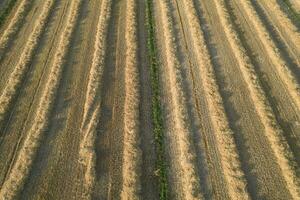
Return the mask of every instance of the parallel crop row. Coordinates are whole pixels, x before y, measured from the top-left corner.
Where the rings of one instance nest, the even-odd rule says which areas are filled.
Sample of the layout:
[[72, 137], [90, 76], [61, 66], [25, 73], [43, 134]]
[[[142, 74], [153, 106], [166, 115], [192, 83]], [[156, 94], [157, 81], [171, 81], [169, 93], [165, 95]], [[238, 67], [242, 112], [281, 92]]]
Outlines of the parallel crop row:
[[28, 68], [31, 60], [34, 55], [35, 49], [37, 48], [39, 40], [43, 32], [54, 3], [54, 0], [47, 0], [45, 4], [41, 14], [38, 19], [32, 33], [30, 35], [23, 51], [13, 71], [10, 76], [8, 81], [0, 97], [0, 121], [2, 121], [5, 115], [8, 110], [11, 103], [16, 94], [18, 89], [22, 83]]
[[1, 12], [0, 19], [0, 27], [2, 26], [9, 15], [12, 9], [13, 9], [17, 2], [17, 0], [10, 0], [9, 2], [2, 13]]
[[176, 42], [174, 39], [174, 29], [173, 29], [171, 13], [167, 0], [162, 0], [157, 2], [160, 8], [159, 14], [161, 18], [164, 41], [166, 60], [166, 67], [167, 75], [169, 78], [169, 88], [171, 96], [171, 100], [170, 104], [172, 112], [170, 114], [175, 124], [173, 136], [170, 140], [176, 143], [175, 147], [179, 153], [178, 155], [171, 155], [179, 165], [177, 166], [180, 170], [178, 173], [180, 180], [178, 180], [180, 189], [182, 191], [181, 198], [190, 200], [195, 199], [201, 199], [203, 198], [201, 193], [199, 181], [200, 180], [196, 165], [196, 155], [192, 140], [192, 132], [186, 105], [187, 101], [185, 92], [184, 91], [184, 83], [176, 50]]
[[95, 175], [95, 160], [96, 158], [94, 146], [96, 134], [96, 127], [98, 123], [99, 116], [100, 110], [100, 101], [101, 91], [100, 90], [102, 79], [104, 67], [105, 54], [106, 44], [106, 38], [108, 30], [108, 25], [111, 13], [111, 0], [103, 0], [101, 6], [100, 13], [97, 26], [97, 31], [95, 41], [93, 58], [89, 76], [89, 78], [85, 100], [84, 110], [81, 129], [83, 136], [80, 146], [80, 161], [84, 164], [86, 168], [85, 177], [85, 198], [90, 199], [91, 192], [93, 188]]
[[26, 12], [27, 9], [31, 2], [31, 0], [22, 0], [22, 1], [18, 7], [15, 14], [11, 20], [8, 26], [3, 33], [0, 39], [0, 57], [2, 57], [3, 51], [3, 49], [7, 46], [8, 42], [12, 39], [12, 37], [16, 32], [19, 29], [20, 23], [25, 16]]
[[246, 188], [246, 183], [239, 159], [239, 157], [234, 140], [232, 131], [229, 126], [222, 100], [217, 83], [214, 70], [208, 50], [205, 44], [204, 34], [201, 30], [200, 23], [196, 13], [195, 6], [192, 0], [186, 0], [183, 4], [185, 14], [186, 14], [195, 50], [197, 53], [197, 60], [199, 64], [199, 73], [202, 78], [209, 109], [211, 114], [212, 121], [217, 139], [217, 144], [221, 157], [223, 172], [226, 179], [229, 194], [232, 199], [249, 199], [249, 197]]
[[9, 200], [15, 197], [22, 187], [29, 173], [38, 148], [40, 143], [41, 138], [48, 124], [50, 112], [51, 112], [60, 81], [63, 69], [64, 59], [67, 53], [73, 31], [74, 31], [76, 22], [78, 17], [79, 8], [82, 1], [80, 0], [74, 0], [71, 5], [71, 9], [63, 32], [60, 38], [58, 49], [55, 55], [54, 60], [50, 73], [40, 100], [37, 106], [37, 110], [33, 120], [32, 125], [25, 138], [22, 146], [14, 162], [13, 166], [10, 170], [7, 178], [2, 187], [0, 191], [0, 199], [4, 199]]
[[140, 147], [139, 111], [140, 97], [140, 85], [138, 65], [138, 50], [137, 27], [137, 4], [136, 0], [128, 0], [126, 6], [127, 13], [126, 16], [126, 31], [125, 35], [126, 47], [125, 70], [125, 94], [124, 117], [124, 140], [123, 163], [122, 176], [123, 174], [123, 182], [122, 186], [121, 199], [125, 200], [129, 199], [133, 200], [140, 199], [141, 187], [141, 182], [140, 177], [141, 171], [142, 153]]
[[289, 15], [294, 24], [296, 24], [297, 27], [300, 28], [300, 13], [296, 11], [290, 1], [292, 0], [279, 0], [281, 1], [286, 5], [287, 9], [287, 12], [286, 10], [288, 17]]
[[287, 87], [288, 90], [295, 103], [297, 108], [300, 109], [300, 86], [295, 76], [296, 76], [285, 63], [280, 53], [280, 51], [276, 46], [270, 36], [264, 25], [255, 12], [254, 9], [249, 0], [244, 0], [246, 1], [241, 1], [240, 4], [244, 11], [245, 11], [245, 15], [250, 19], [251, 19], [253, 23], [253, 27], [256, 31], [258, 35], [258, 36], [265, 47], [266, 48], [266, 52], [271, 60], [275, 69], [282, 80]]
[[[300, 34], [298, 29], [297, 28], [280, 8], [279, 4], [277, 4], [276, 0], [270, 0], [266, 2], [264, 1], [258, 2], [251, 0], [253, 7], [258, 11], [256, 11], [259, 15], [266, 27], [271, 33], [274, 31], [276, 32], [276, 35], [280, 36], [280, 40], [282, 40], [289, 49], [292, 42], [294, 47], [296, 47], [295, 49], [291, 49], [291, 54], [295, 54], [296, 59], [299, 64], [299, 56], [296, 55], [300, 55], [300, 48], [296, 49], [300, 46]], [[274, 41], [278, 41], [278, 39], [274, 39], [274, 35], [273, 37]], [[300, 65], [298, 64], [297, 68], [300, 69]], [[270, 24], [267, 23], [272, 23], [271, 27], [271, 31], [270, 28]], [[276, 12], [276, 15], [272, 14]], [[268, 18], [265, 21], [264, 18]]]
[[277, 159], [277, 161], [282, 171], [282, 174], [286, 182], [291, 194], [295, 199], [299, 198], [299, 185], [296, 174], [294, 170], [295, 160], [286, 140], [283, 135], [283, 132], [279, 126], [269, 102], [262, 88], [261, 83], [251, 62], [233, 27], [231, 23], [223, 0], [214, 0], [216, 5], [219, 16], [223, 27], [231, 47], [239, 64], [240, 69], [247, 84], [250, 92], [251, 98], [256, 108], [258, 114], [265, 128], [265, 133], [270, 143], [272, 149]]

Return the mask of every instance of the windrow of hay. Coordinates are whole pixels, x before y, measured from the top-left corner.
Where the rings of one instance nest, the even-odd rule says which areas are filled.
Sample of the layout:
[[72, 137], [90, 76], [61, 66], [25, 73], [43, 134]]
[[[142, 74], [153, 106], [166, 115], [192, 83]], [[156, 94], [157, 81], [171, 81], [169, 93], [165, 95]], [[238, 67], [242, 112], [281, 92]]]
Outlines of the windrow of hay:
[[79, 154], [80, 158], [80, 162], [85, 166], [85, 190], [84, 199], [90, 199], [94, 184], [95, 180], [94, 179], [96, 175], [95, 172], [95, 162], [96, 158], [94, 146], [96, 134], [96, 127], [98, 123], [100, 110], [100, 106], [101, 100], [99, 99], [101, 95], [100, 87], [102, 80], [104, 66], [106, 43], [106, 38], [108, 30], [108, 25], [111, 14], [111, 7], [112, 5], [111, 0], [103, 0], [101, 4], [100, 13], [97, 26], [97, 31], [95, 41], [93, 58], [89, 76], [89, 78], [85, 100], [84, 110], [81, 130], [83, 138], [80, 144], [80, 150]]
[[71, 5], [71, 9], [67, 19], [66, 25], [60, 38], [59, 45], [56, 53], [54, 57], [54, 61], [47, 81], [39, 103], [37, 106], [37, 110], [31, 127], [26, 135], [23, 145], [20, 150], [15, 160], [11, 170], [0, 191], [0, 199], [8, 200], [12, 199], [16, 196], [23, 186], [26, 179], [29, 173], [40, 143], [41, 138], [48, 124], [49, 116], [52, 109], [55, 98], [61, 78], [65, 56], [66, 56], [70, 43], [72, 34], [74, 30], [78, 15], [79, 10], [82, 0], [73, 0]]
[[7, 46], [8, 42], [12, 39], [12, 37], [17, 31], [18, 30], [21, 23], [20, 23], [25, 16], [27, 9], [32, 1], [30, 0], [23, 0], [19, 5], [15, 13], [8, 26], [4, 31], [0, 39], [0, 57], [2, 57], [3, 51], [3, 49]]
[[294, 168], [295, 170], [296, 163], [294, 157], [286, 140], [283, 135], [283, 131], [276, 120], [274, 113], [268, 100], [262, 88], [261, 83], [252, 64], [235, 31], [232, 25], [223, 0], [214, 0], [219, 15], [220, 21], [223, 27], [227, 38], [238, 62], [240, 67], [240, 69], [247, 84], [250, 92], [251, 98], [254, 103], [257, 112], [265, 128], [265, 133], [268, 139], [272, 149], [277, 159], [277, 162], [282, 171], [282, 175], [286, 181], [287, 187], [294, 199], [300, 199], [299, 192], [299, 179], [298, 181]]
[[217, 141], [217, 145], [221, 156], [220, 157], [224, 175], [226, 180], [229, 194], [232, 199], [250, 199], [246, 187], [246, 181], [242, 169], [232, 131], [229, 126], [222, 99], [216, 79], [214, 70], [208, 50], [205, 43], [204, 33], [201, 30], [200, 22], [195, 9], [195, 6], [192, 0], [185, 0], [183, 3], [184, 12], [187, 17], [187, 20], [191, 34], [191, 39], [192, 39], [197, 57], [199, 73], [202, 78], [209, 109], [211, 114], [211, 117]]
[[96, 105], [94, 110], [89, 123], [86, 128], [82, 131], [84, 135], [82, 140], [80, 144], [80, 150], [79, 154], [80, 158], [80, 162], [85, 166], [85, 174], [84, 191], [82, 199], [91, 199], [92, 194], [95, 181], [96, 172], [95, 171], [96, 155], [94, 147], [96, 132], [97, 125], [99, 121], [100, 107], [100, 105]]
[[126, 31], [125, 35], [126, 45], [125, 76], [125, 93], [124, 116], [124, 141], [123, 164], [122, 174], [123, 178], [121, 195], [121, 199], [126, 200], [132, 200], [141, 199], [141, 171], [142, 153], [140, 147], [139, 113], [140, 95], [140, 85], [138, 63], [138, 51], [137, 16], [137, 4], [136, 0], [128, 0], [126, 3]]
[[261, 20], [257, 15], [254, 8], [250, 1], [251, 0], [247, 0], [243, 1], [239, 2], [240, 7], [244, 10], [245, 15], [251, 20], [253, 27], [256, 31], [260, 40], [266, 49], [266, 52], [269, 57], [272, 61], [274, 67], [280, 77], [286, 86], [297, 108], [300, 109], [300, 86], [295, 76], [296, 76], [285, 63], [280, 53], [280, 49], [277, 48], [274, 42], [271, 38], [268, 31], [267, 32], [266, 28]]
[[106, 39], [108, 28], [108, 24], [110, 17], [111, 13], [111, 0], [104, 0], [101, 5], [101, 9], [97, 26], [97, 31], [95, 41], [93, 58], [89, 76], [89, 80], [87, 88], [86, 98], [84, 107], [83, 118], [81, 128], [84, 129], [85, 125], [87, 125], [89, 121], [90, 114], [93, 113], [93, 106], [95, 105], [97, 96], [102, 96], [98, 94], [103, 72], [104, 67], [104, 63], [106, 44]]
[[[265, 1], [261, 1], [263, 2], [258, 1], [259, 5], [260, 4], [266, 5], [265, 9], [268, 10], [273, 13], [275, 13], [277, 14], [273, 16], [278, 20], [276, 20], [284, 31], [288, 34], [289, 38], [292, 40], [296, 47], [298, 47], [297, 52], [298, 53], [300, 53], [300, 34], [298, 29], [292, 22], [285, 12], [284, 13], [280, 7], [280, 6], [276, 0], [269, 0]], [[281, 33], [276, 24], [274, 24], [274, 28], [276, 29], [278, 33]], [[283, 39], [285, 38], [283, 37], [282, 37]]]
[[181, 67], [178, 60], [174, 29], [168, 0], [161, 0], [156, 2], [159, 8], [158, 15], [161, 17], [163, 41], [165, 47], [166, 63], [165, 67], [167, 72], [165, 76], [169, 76], [169, 88], [171, 96], [170, 106], [172, 111], [170, 115], [175, 125], [173, 135], [169, 142], [173, 142], [176, 149], [179, 153], [170, 155], [171, 159], [174, 159], [176, 163], [179, 163], [179, 166], [173, 166], [181, 170], [177, 172], [180, 180], [176, 180], [180, 185], [177, 192], [181, 195], [180, 199], [186, 199], [190, 200], [203, 199], [200, 187], [200, 178], [197, 170], [196, 161], [196, 155], [192, 140], [193, 132], [189, 120], [186, 95], [184, 91], [184, 82], [181, 71]]
[[[281, 11], [280, 5], [285, 6], [285, 2], [280, 2], [280, 0], [276, 1], [257, 1], [251, 0], [252, 5], [256, 10], [256, 12], [264, 25], [269, 32], [272, 39], [277, 46], [280, 50], [282, 57], [283, 57], [293, 73], [294, 73], [299, 85], [300, 83], [300, 47], [299, 49], [300, 43], [300, 31], [299, 33], [300, 28], [295, 25], [287, 15], [288, 15], [292, 12], [292, 8], [287, 8], [285, 13], [282, 9]], [[299, 14], [299, 25], [300, 23], [300, 12]]]
[[54, 4], [55, 0], [47, 0], [39, 17], [32, 32], [29, 37], [24, 49], [15, 67], [10, 75], [9, 79], [4, 88], [0, 97], [0, 122], [3, 120], [4, 116], [9, 109], [11, 103], [16, 94], [18, 89], [22, 83], [28, 68], [31, 60], [34, 55], [35, 49], [37, 48], [39, 40], [44, 30]]
[[0, 14], [0, 29], [2, 26], [5, 22], [7, 18], [10, 14], [13, 9], [16, 5], [17, 4], [17, 0], [11, 0], [7, 2], [4, 2], [4, 8], [1, 9]]
[[280, 4], [280, 8], [282, 5], [282, 10], [283, 10], [287, 17], [289, 17], [292, 23], [299, 28], [300, 28], [300, 3], [296, 0], [279, 0], [278, 3]]

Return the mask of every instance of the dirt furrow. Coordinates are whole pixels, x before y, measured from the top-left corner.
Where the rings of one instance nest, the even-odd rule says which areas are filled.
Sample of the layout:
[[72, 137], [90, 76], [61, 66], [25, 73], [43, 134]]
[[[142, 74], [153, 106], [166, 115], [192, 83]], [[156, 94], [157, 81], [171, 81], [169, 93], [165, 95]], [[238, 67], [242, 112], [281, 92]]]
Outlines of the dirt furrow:
[[[16, 32], [11, 41], [9, 41], [0, 58], [0, 89], [2, 91], [4, 87], [5, 84], [1, 84], [2, 83], [6, 83], [10, 75], [19, 61], [19, 59], [17, 59], [23, 52], [27, 42], [28, 42], [28, 37], [32, 33], [34, 28], [35, 28], [37, 19], [39, 19], [39, 17], [43, 8], [44, 3], [40, 3], [39, 0], [33, 0], [29, 5], [27, 9], [28, 10], [24, 18], [20, 23], [22, 24]], [[27, 37], [25, 38], [22, 36], [26, 35]]]
[[40, 38], [47, 23], [47, 21], [54, 4], [54, 0], [46, 1], [42, 12], [39, 18], [33, 31], [29, 37], [28, 41], [22, 54], [19, 59], [18, 63], [15, 68], [11, 74], [9, 79], [0, 97], [0, 121], [2, 121], [13, 99], [16, 95], [16, 93], [25, 76], [27, 69], [28, 71], [29, 64], [37, 47]]
[[197, 165], [196, 164], [196, 157], [195, 148], [193, 145], [192, 137], [193, 133], [189, 118], [186, 95], [184, 91], [184, 81], [182, 76], [181, 67], [177, 55], [177, 46], [174, 39], [174, 30], [172, 17], [170, 11], [170, 1], [161, 1], [156, 3], [155, 3], [157, 10], [157, 21], [161, 21], [162, 29], [163, 34], [159, 34], [158, 36], [164, 46], [163, 55], [166, 56], [162, 58], [166, 68], [162, 74], [163, 81], [166, 81], [167, 88], [168, 92], [162, 95], [167, 95], [163, 98], [168, 98], [167, 103], [170, 111], [165, 110], [167, 122], [166, 126], [169, 132], [166, 133], [167, 137], [166, 140], [168, 144], [167, 151], [169, 155], [171, 164], [170, 165], [170, 174], [169, 172], [171, 186], [173, 194], [171, 194], [172, 198], [187, 199], [197, 199], [202, 198], [199, 181], [200, 179]]
[[80, 144], [83, 137], [80, 128], [81, 128], [82, 118], [89, 72], [92, 62], [94, 47], [94, 40], [97, 32], [96, 28], [98, 20], [93, 20], [99, 18], [101, 5], [101, 1], [88, 2], [84, 1], [80, 7], [77, 25], [74, 31], [64, 66], [60, 85], [56, 97], [53, 110], [49, 119], [49, 125], [43, 138], [35, 161], [28, 180], [21, 195], [22, 199], [50, 198], [57, 199], [83, 199], [87, 198], [87, 190], [85, 179], [86, 168], [80, 162]]
[[[281, 10], [280, 5], [277, 0], [263, 1], [251, 0], [252, 3], [256, 9], [256, 11], [260, 16], [260, 17], [265, 19], [262, 19], [267, 28], [268, 25], [272, 27], [273, 28], [273, 32], [272, 31], [272, 29], [269, 29], [270, 34], [272, 37], [272, 33], [276, 32], [275, 35], [278, 35], [283, 42], [285, 43], [288, 50], [295, 60], [296, 60], [297, 66], [295, 66], [296, 70], [298, 70], [298, 74], [296, 75], [300, 76], [299, 72], [300, 68], [300, 34], [298, 29], [297, 28], [283, 11]], [[282, 49], [280, 50], [284, 50], [286, 49]]]
[[215, 128], [218, 145], [219, 150], [221, 155], [223, 172], [225, 175], [227, 181], [227, 185], [231, 199], [249, 199], [246, 188], [246, 181], [242, 170], [240, 165], [239, 156], [235, 144], [232, 131], [229, 126], [227, 117], [223, 106], [223, 102], [221, 97], [219, 93], [219, 89], [217, 85], [213, 68], [210, 60], [210, 56], [206, 48], [205, 41], [197, 16], [193, 1], [185, 1], [183, 8], [190, 26], [192, 38], [194, 39], [195, 50], [198, 52], [198, 58], [200, 74], [203, 74], [204, 86], [209, 105], [213, 123]]
[[268, 56], [272, 61], [273, 66], [275, 70], [286, 86], [286, 88], [294, 102], [296, 108], [300, 110], [300, 86], [297, 80], [297, 75], [293, 73], [289, 67], [288, 68], [287, 64], [282, 57], [280, 53], [280, 49], [277, 48], [269, 33], [266, 29], [262, 22], [257, 15], [254, 10], [253, 6], [249, 0], [245, 1], [242, 1], [240, 5], [243, 9], [245, 14], [248, 18], [252, 20], [252, 24], [256, 31], [257, 35], [260, 39], [260, 40], [264, 45], [266, 53]]
[[255, 31], [252, 27], [251, 23], [251, 19], [249, 19], [243, 14], [243, 10], [240, 9], [239, 2], [231, 1], [225, 1], [227, 9], [230, 13], [229, 15], [236, 31], [239, 36], [240, 40], [245, 48], [248, 55], [251, 61], [260, 80], [263, 89], [275, 115], [276, 119], [283, 131], [285, 137], [294, 154], [299, 166], [300, 160], [300, 131], [299, 133], [300, 128], [299, 124], [300, 120], [300, 112], [292, 106], [294, 101], [290, 98], [286, 98], [289, 96], [288, 92], [285, 88], [284, 84], [279, 77], [270, 66], [272, 66], [272, 62], [265, 53], [265, 49], [259, 38], [256, 35]]
[[96, 128], [99, 120], [100, 110], [101, 96], [101, 92], [100, 87], [102, 83], [102, 79], [105, 61], [105, 57], [106, 41], [108, 29], [108, 23], [110, 18], [112, 2], [109, 0], [105, 0], [101, 2], [101, 8], [97, 26], [97, 30], [94, 49], [93, 59], [90, 71], [89, 78], [85, 100], [85, 104], [84, 108], [82, 124], [81, 128], [83, 136], [80, 147], [80, 161], [85, 165], [86, 169], [85, 176], [86, 198], [89, 199], [93, 188], [95, 183], [95, 175], [96, 155], [94, 146], [95, 142], [96, 134]]
[[24, 141], [23, 146], [18, 155], [13, 160], [14, 164], [10, 170], [9, 169], [9, 174], [0, 191], [0, 197], [7, 199], [13, 199], [20, 191], [29, 172], [37, 150], [39, 143], [41, 137], [48, 123], [48, 117], [51, 110], [52, 104], [60, 81], [62, 69], [63, 64], [65, 55], [68, 49], [70, 38], [74, 29], [74, 25], [77, 19], [78, 9], [82, 1], [79, 0], [72, 2], [71, 9], [65, 29], [60, 39], [59, 51], [57, 53], [54, 58], [54, 62], [43, 94], [38, 105], [38, 113], [35, 117], [34, 123], [29, 131], [27, 136]]
[[264, 126], [260, 119], [260, 117], [256, 111], [255, 106], [251, 98], [251, 94], [249, 90], [249, 86], [245, 80], [234, 51], [231, 46], [230, 42], [226, 35], [225, 29], [222, 23], [223, 18], [217, 9], [216, 1], [203, 1], [195, 0], [203, 9], [202, 23], [206, 21], [203, 26], [203, 30], [210, 54], [212, 55], [211, 59], [215, 70], [216, 78], [224, 104], [226, 113], [228, 117], [230, 126], [234, 134], [233, 134], [240, 157], [241, 165], [247, 181], [247, 188], [252, 199], [267, 198], [290, 198], [289, 192], [284, 185], [284, 180], [282, 176], [273, 176], [274, 173], [281, 174], [281, 170], [276, 162], [276, 158], [272, 150], [268, 144], [269, 142], [265, 134]]
[[105, 67], [103, 73], [103, 85], [101, 85], [101, 110], [99, 122], [97, 128], [95, 147], [96, 153], [96, 164], [95, 187], [93, 195], [93, 199], [121, 199], [122, 182], [122, 178], [124, 129], [124, 120], [125, 82], [124, 78], [125, 70], [125, 54], [126, 50], [125, 41], [125, 33], [126, 5], [126, 1], [121, 0], [119, 1], [113, 1], [111, 14], [112, 14], [109, 24], [108, 34], [106, 39], [108, 44], [106, 50]]
[[9, 23], [8, 27], [5, 29], [0, 38], [0, 60], [3, 55], [3, 51], [7, 45], [10, 40], [11, 40], [13, 35], [17, 32], [21, 23], [20, 23], [25, 16], [26, 12], [27, 9], [32, 2], [31, 0], [23, 0], [19, 5], [17, 11], [16, 9], [15, 14]]
[[[34, 112], [34, 108], [38, 101], [38, 97], [41, 93], [40, 89], [43, 85], [45, 81], [42, 80], [47, 79], [46, 75], [49, 70], [47, 66], [50, 65], [50, 59], [53, 56], [57, 41], [56, 37], [60, 31], [61, 26], [67, 9], [68, 4], [69, 5], [67, 1], [64, 5], [60, 13], [59, 19], [57, 24], [55, 23], [51, 24], [51, 22], [55, 22], [55, 16], [52, 15], [49, 20], [49, 26], [46, 31], [54, 34], [49, 39], [47, 34], [45, 34], [42, 37], [37, 51], [41, 53], [35, 55], [33, 60], [31, 64], [30, 71], [28, 72], [21, 90], [17, 93], [16, 100], [13, 104], [12, 109], [10, 109], [9, 116], [3, 122], [4, 126], [1, 130], [0, 150], [2, 153], [0, 156], [1, 160], [3, 160], [0, 165], [3, 173], [8, 166], [10, 162], [9, 161], [18, 149], [17, 148], [18, 143], [23, 139], [23, 135], [18, 133], [22, 132], [25, 135], [24, 131], [28, 126]], [[56, 3], [58, 5], [55, 7], [59, 7], [61, 5]], [[26, 95], [29, 93], [34, 95]], [[54, 15], [57, 13], [54, 11]], [[51, 41], [48, 44], [47, 41]]]
[[227, 10], [226, 10], [224, 2], [217, 0], [215, 0], [217, 7], [219, 13], [221, 17], [221, 23], [222, 23], [227, 37], [238, 61], [241, 71], [248, 86], [253, 103], [254, 102], [256, 109], [265, 128], [265, 132], [268, 138], [272, 148], [277, 158], [278, 165], [280, 166], [281, 170], [292, 196], [297, 199], [298, 193], [297, 189], [299, 185], [296, 174], [294, 170], [295, 163], [295, 159], [283, 135], [283, 131], [279, 126], [273, 111], [267, 98], [262, 88], [260, 81], [250, 60], [246, 53], [246, 52], [238, 38], [238, 36], [232, 26], [229, 19], [228, 15], [226, 15]]
[[[193, 134], [191, 138], [192, 143], [195, 147], [197, 169], [199, 173], [200, 180], [199, 180], [201, 187], [201, 192], [204, 196], [206, 198], [211, 195], [211, 178], [209, 181], [208, 170], [210, 156], [206, 150], [207, 140], [206, 136], [212, 132], [212, 127], [210, 121], [205, 117], [208, 111], [207, 109], [203, 109], [206, 105], [206, 99], [199, 100], [199, 88], [203, 89], [202, 85], [198, 83], [201, 81], [199, 76], [195, 73], [195, 69], [197, 69], [197, 62], [189, 40], [190, 35], [188, 29], [186, 25], [186, 16], [182, 13], [179, 5], [179, 1], [174, 1], [170, 4], [173, 15], [173, 22], [175, 30], [174, 33], [174, 37], [177, 42], [177, 52], [179, 63], [182, 69], [181, 71], [184, 78], [184, 91], [186, 92], [187, 104], [187, 108]], [[218, 169], [220, 169], [220, 165], [218, 165]], [[204, 119], [205, 123], [202, 123]], [[220, 155], [214, 155], [217, 157]]]

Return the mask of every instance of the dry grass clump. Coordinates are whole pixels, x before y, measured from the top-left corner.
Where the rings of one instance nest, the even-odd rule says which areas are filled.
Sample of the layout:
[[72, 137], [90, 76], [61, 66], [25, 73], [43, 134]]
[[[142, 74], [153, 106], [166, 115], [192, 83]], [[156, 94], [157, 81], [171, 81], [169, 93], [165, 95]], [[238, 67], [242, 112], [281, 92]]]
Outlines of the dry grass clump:
[[141, 182], [140, 178], [141, 172], [142, 153], [140, 147], [140, 142], [139, 115], [140, 93], [140, 85], [138, 65], [138, 54], [137, 23], [137, 0], [128, 0], [126, 5], [127, 7], [125, 41], [126, 39], [125, 84], [125, 94], [124, 117], [124, 140], [123, 163], [123, 182], [121, 195], [121, 199], [126, 200], [135, 200], [141, 198]]
[[95, 170], [95, 163], [96, 157], [95, 152], [94, 145], [96, 134], [96, 127], [98, 123], [100, 110], [100, 88], [103, 74], [105, 53], [106, 45], [106, 38], [108, 29], [108, 25], [111, 13], [111, 0], [103, 0], [101, 6], [100, 13], [97, 26], [97, 31], [95, 41], [93, 59], [90, 71], [85, 101], [83, 117], [81, 129], [84, 138], [82, 140], [80, 144], [80, 162], [84, 164], [86, 169], [85, 174], [85, 190], [84, 199], [90, 199], [94, 184]]
[[11, 170], [0, 191], [0, 199], [10, 200], [14, 198], [23, 186], [24, 182], [30, 171], [32, 163], [35, 157], [37, 150], [39, 146], [42, 135], [46, 128], [48, 124], [48, 120], [50, 112], [52, 108], [52, 104], [54, 101], [61, 78], [64, 60], [66, 53], [67, 53], [71, 38], [77, 19], [80, 5], [82, 1], [80, 0], [73, 0], [71, 6], [71, 11], [69, 14], [65, 28], [60, 38], [58, 49], [54, 58], [54, 62], [49, 75], [49, 79], [48, 79], [39, 103], [37, 106], [37, 111], [31, 127], [24, 140], [24, 143], [17, 156], [14, 164]]
[[240, 2], [240, 5], [244, 11], [245, 15], [247, 15], [249, 19], [251, 19], [253, 26], [253, 27], [256, 31], [260, 40], [266, 49], [266, 51], [265, 51], [269, 57], [272, 61], [273, 65], [276, 69], [277, 73], [282, 80], [286, 86], [298, 109], [300, 109], [300, 86], [295, 76], [296, 76], [290, 69], [286, 64], [282, 57], [280, 53], [280, 49], [277, 48], [274, 42], [271, 38], [263, 23], [257, 15], [253, 6], [249, 0], [245, 0]]
[[244, 78], [248, 86], [252, 100], [256, 108], [258, 114], [265, 128], [265, 133], [270, 143], [272, 149], [277, 159], [277, 162], [282, 170], [282, 174], [286, 182], [288, 188], [290, 192], [294, 199], [300, 198], [299, 194], [299, 182], [296, 175], [294, 168], [296, 164], [294, 157], [286, 140], [284, 137], [284, 134], [277, 122], [273, 111], [269, 102], [263, 90], [259, 79], [251, 62], [236, 33], [233, 28], [226, 10], [224, 2], [221, 0], [214, 0], [216, 5], [220, 20], [224, 28], [226, 35], [237, 60]]
[[197, 55], [197, 59], [199, 64], [199, 69], [203, 82], [205, 90], [205, 95], [208, 101], [209, 107], [217, 141], [217, 145], [221, 155], [221, 161], [223, 170], [227, 184], [229, 194], [232, 199], [250, 199], [246, 187], [246, 181], [241, 166], [232, 131], [229, 126], [222, 99], [219, 92], [219, 88], [216, 82], [215, 72], [214, 71], [209, 53], [205, 43], [204, 35], [201, 29], [200, 23], [195, 8], [195, 6], [192, 0], [187, 0], [183, 2], [184, 11], [187, 17], [187, 21], [192, 35], [192, 38]]
[[25, 76], [27, 70], [30, 64], [30, 62], [38, 45], [39, 40], [45, 28], [49, 16], [54, 4], [54, 0], [46, 1], [40, 16], [38, 18], [32, 33], [31, 33], [25, 46], [24, 50], [21, 55], [18, 62], [10, 76], [8, 81], [0, 97], [0, 121], [2, 121], [6, 112], [8, 111], [11, 102], [15, 96], [17, 91], [23, 80]]
[[172, 25], [171, 11], [167, 0], [162, 0], [157, 2], [160, 8], [159, 15], [161, 16], [165, 50], [167, 66], [166, 64], [167, 75], [170, 79], [169, 86], [171, 94], [171, 106], [172, 112], [170, 114], [174, 121], [175, 125], [174, 130], [175, 130], [174, 135], [175, 139], [170, 139], [177, 142], [176, 147], [180, 155], [171, 155], [180, 166], [177, 167], [181, 170], [178, 173], [181, 180], [179, 180], [182, 193], [182, 198], [191, 200], [194, 199], [201, 199], [203, 198], [201, 193], [199, 181], [200, 179], [197, 171], [195, 151], [192, 142], [192, 132], [187, 109], [187, 101], [183, 87], [184, 83], [181, 71], [181, 67], [177, 58], [176, 51], [177, 48], [175, 38], [174, 28]]
[[22, 23], [20, 23], [25, 16], [27, 9], [32, 1], [30, 0], [23, 0], [19, 5], [13, 17], [8, 26], [3, 33], [0, 39], [0, 57], [2, 57], [3, 53], [3, 49], [7, 46], [8, 42], [12, 39], [12, 37], [16, 32], [21, 24]]

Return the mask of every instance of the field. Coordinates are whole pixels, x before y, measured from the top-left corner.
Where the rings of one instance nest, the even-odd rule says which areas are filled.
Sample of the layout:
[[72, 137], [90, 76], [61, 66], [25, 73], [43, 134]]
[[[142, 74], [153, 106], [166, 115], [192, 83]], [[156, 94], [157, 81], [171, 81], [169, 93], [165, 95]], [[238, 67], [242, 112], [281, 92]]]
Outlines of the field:
[[181, 200], [206, 199], [241, 199], [300, 200], [300, 3], [296, 0], [1, 0], [0, 5], [0, 200], [25, 199], [57, 199], [61, 200], [108, 199], [136, 200], [141, 199]]

